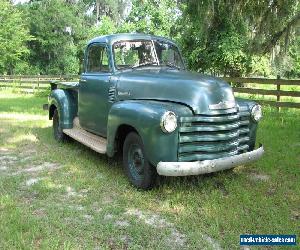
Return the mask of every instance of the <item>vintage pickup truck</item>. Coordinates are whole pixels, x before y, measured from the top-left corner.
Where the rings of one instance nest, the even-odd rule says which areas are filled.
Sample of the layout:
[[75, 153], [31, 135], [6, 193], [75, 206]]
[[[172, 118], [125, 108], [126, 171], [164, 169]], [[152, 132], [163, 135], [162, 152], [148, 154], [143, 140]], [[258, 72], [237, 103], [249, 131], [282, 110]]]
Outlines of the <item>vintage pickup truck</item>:
[[95, 38], [88, 43], [85, 53], [83, 71], [78, 82], [52, 82], [48, 105], [49, 119], [53, 120], [54, 137], [58, 141], [65, 141], [69, 136], [98, 152], [112, 157], [118, 152], [123, 153], [123, 165], [131, 184], [142, 189], [149, 189], [154, 186], [157, 174], [165, 176], [183, 176], [204, 174], [231, 168], [257, 160], [263, 155], [263, 147], [255, 148], [257, 125], [262, 116], [261, 107], [255, 102], [234, 97], [231, 85], [217, 78], [187, 71], [184, 65], [180, 51], [174, 42], [162, 37], [140, 34], [115, 34]]

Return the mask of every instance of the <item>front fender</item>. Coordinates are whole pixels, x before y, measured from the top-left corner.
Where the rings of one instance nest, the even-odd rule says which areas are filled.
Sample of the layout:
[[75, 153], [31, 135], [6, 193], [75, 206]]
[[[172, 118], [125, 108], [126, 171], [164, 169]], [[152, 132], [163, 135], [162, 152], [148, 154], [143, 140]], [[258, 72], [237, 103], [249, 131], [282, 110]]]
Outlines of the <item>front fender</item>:
[[[52, 108], [53, 110], [53, 105], [58, 109], [59, 115], [60, 123], [63, 129], [68, 129], [73, 127], [73, 120], [74, 118], [77, 114], [77, 102], [76, 98], [70, 91], [62, 89], [56, 89], [51, 91], [51, 93], [49, 97], [49, 111], [50, 113]], [[51, 118], [51, 114], [49, 114], [50, 119]]]
[[116, 150], [115, 143], [116, 135], [119, 127], [123, 125], [128, 125], [134, 128], [138, 132], [142, 139], [144, 146], [146, 155], [151, 164], [156, 166], [159, 161], [177, 161], [178, 135], [178, 127], [173, 133], [165, 133], [161, 130], [160, 123], [161, 118], [165, 111], [173, 111], [177, 116], [186, 115], [191, 115], [192, 111], [187, 107], [180, 104], [156, 101], [134, 100], [128, 100], [116, 103], [113, 105], [109, 113], [108, 120], [107, 138], [108, 142], [107, 147], [107, 152], [108, 156], [113, 156]]

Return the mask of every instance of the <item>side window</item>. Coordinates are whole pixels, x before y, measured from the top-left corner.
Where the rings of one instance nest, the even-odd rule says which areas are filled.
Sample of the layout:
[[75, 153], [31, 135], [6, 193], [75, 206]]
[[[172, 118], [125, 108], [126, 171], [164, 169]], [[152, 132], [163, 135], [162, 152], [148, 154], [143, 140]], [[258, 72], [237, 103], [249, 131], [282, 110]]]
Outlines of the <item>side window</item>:
[[87, 72], [109, 72], [109, 66], [107, 52], [105, 47], [104, 46], [95, 44], [89, 47], [87, 61]]

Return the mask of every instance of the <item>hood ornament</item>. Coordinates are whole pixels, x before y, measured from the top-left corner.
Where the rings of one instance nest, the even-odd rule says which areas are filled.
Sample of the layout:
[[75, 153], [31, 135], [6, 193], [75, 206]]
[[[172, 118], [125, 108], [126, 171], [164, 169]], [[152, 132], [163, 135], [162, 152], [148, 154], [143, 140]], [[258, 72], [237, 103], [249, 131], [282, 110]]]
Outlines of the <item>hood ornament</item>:
[[216, 104], [213, 104], [209, 105], [209, 109], [211, 110], [215, 110], [228, 109], [236, 107], [236, 105], [235, 101], [226, 101], [222, 102], [222, 101]]

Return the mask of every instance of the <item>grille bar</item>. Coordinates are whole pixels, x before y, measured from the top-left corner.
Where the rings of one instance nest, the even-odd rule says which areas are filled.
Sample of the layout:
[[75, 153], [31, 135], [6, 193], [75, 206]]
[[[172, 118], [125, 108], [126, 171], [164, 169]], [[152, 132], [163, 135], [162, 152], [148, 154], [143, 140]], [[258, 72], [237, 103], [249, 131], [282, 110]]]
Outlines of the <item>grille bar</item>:
[[192, 117], [180, 117], [179, 137], [178, 160], [181, 161], [210, 160], [235, 155], [248, 150], [249, 148], [248, 143], [250, 139], [249, 136], [250, 112], [248, 106], [239, 107], [239, 111], [235, 110], [226, 110], [227, 112], [220, 114], [197, 115]]
[[216, 125], [204, 126], [198, 126], [184, 127], [180, 127], [179, 130], [181, 132], [185, 132], [208, 131], [216, 131], [231, 130], [239, 128], [240, 125], [239, 122], [235, 122], [237, 123], [227, 124]]
[[179, 148], [179, 153], [183, 153], [200, 152], [200, 151], [205, 152], [216, 152], [223, 151], [238, 147], [239, 143], [239, 140], [236, 140], [236, 141], [220, 143], [216, 144], [207, 144], [207, 142], [203, 142], [205, 143], [201, 145], [194, 144], [190, 145], [184, 145]]
[[209, 160], [226, 157], [231, 156], [238, 154], [238, 149], [232, 151], [219, 153], [207, 154], [195, 154], [179, 156], [179, 161], [190, 161], [205, 160]]
[[237, 114], [229, 114], [231, 115], [215, 116], [204, 116], [186, 117], [181, 117], [180, 120], [182, 122], [211, 122], [215, 123], [218, 122], [235, 121], [239, 120], [239, 115]]

